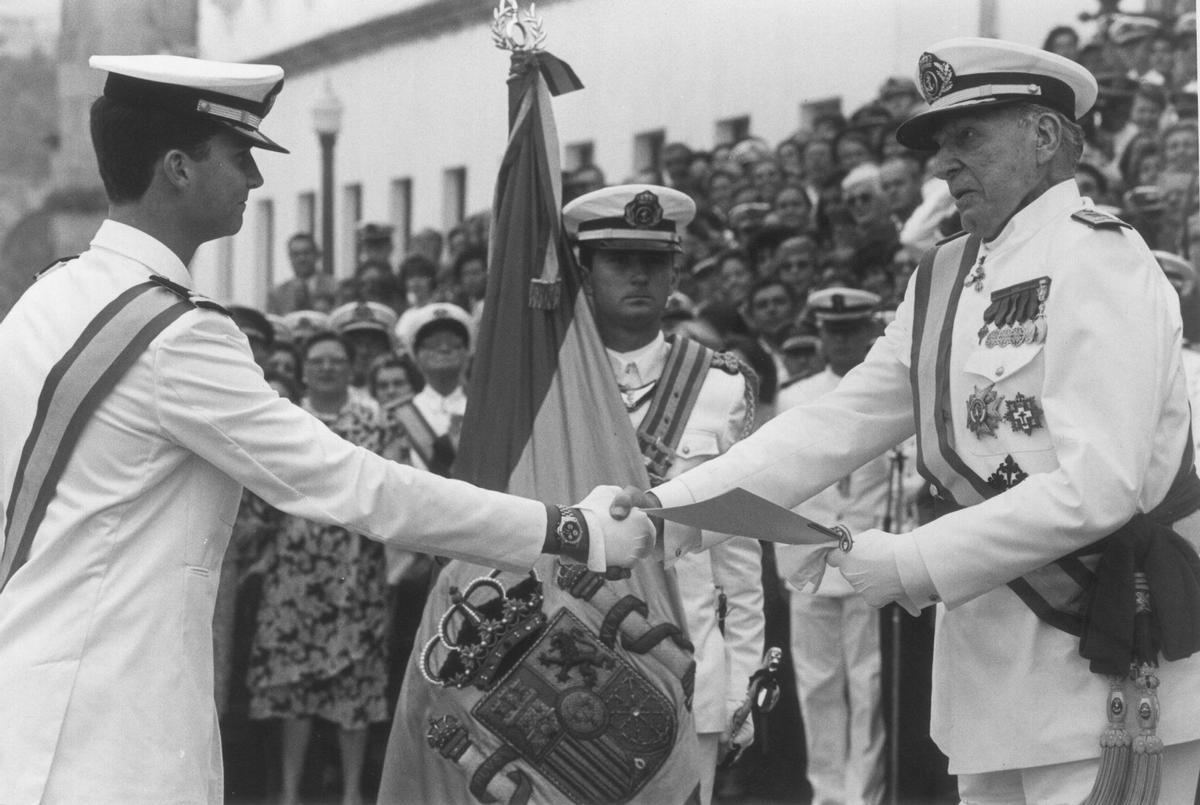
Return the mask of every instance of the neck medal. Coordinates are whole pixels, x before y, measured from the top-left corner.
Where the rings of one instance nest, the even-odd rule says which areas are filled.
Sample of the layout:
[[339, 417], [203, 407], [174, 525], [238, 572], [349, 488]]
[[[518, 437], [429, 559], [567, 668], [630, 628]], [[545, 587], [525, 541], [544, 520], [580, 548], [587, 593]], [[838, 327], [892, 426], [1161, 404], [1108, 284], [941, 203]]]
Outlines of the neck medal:
[[989, 348], [1044, 343], [1047, 331], [1045, 309], [1050, 282], [1050, 277], [1041, 277], [994, 291], [991, 295], [991, 301], [984, 314], [984, 323], [978, 332], [980, 343]]

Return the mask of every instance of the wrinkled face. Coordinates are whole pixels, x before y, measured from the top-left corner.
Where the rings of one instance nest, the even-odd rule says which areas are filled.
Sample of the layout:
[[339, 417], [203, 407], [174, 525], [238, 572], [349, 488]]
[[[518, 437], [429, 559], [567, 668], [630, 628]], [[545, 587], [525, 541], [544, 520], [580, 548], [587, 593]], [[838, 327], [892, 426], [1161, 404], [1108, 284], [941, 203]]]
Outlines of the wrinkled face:
[[1022, 122], [1012, 109], [1000, 108], [959, 115], [944, 123], [933, 136], [936, 149], [931, 163], [936, 176], [946, 180], [966, 230], [984, 238], [994, 237], [1042, 180], [1035, 153], [1036, 134], [1034, 125]]
[[241, 228], [249, 191], [263, 185], [263, 179], [257, 167], [248, 141], [223, 131], [211, 137], [208, 155], [196, 161], [186, 157], [193, 172], [193, 179], [188, 195], [189, 228], [205, 240], [236, 234]]

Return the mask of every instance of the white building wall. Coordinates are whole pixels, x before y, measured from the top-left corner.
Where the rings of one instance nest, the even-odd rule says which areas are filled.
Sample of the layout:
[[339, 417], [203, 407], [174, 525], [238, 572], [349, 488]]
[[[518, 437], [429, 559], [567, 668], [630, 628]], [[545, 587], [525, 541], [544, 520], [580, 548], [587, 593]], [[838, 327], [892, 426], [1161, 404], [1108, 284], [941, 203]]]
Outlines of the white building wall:
[[[667, 141], [680, 140], [697, 147], [712, 147], [716, 121], [748, 114], [752, 133], [775, 143], [798, 128], [803, 102], [841, 96], [847, 113], [873, 98], [884, 77], [912, 73], [923, 47], [945, 37], [979, 34], [981, 6], [990, 8], [997, 35], [1038, 46], [1054, 24], [1078, 24], [1078, 12], [1094, 9], [1093, 0], [719, 0], [545, 0], [536, 6], [548, 35], [545, 47], [574, 67], [586, 89], [554, 100], [561, 145], [593, 140], [595, 161], [614, 183], [632, 173], [634, 134], [664, 128]], [[347, 232], [344, 186], [362, 185], [362, 220], [390, 220], [392, 180], [409, 177], [413, 183], [412, 227], [443, 229], [443, 170], [462, 165], [467, 169], [467, 213], [488, 208], [506, 136], [506, 54], [491, 45], [489, 2], [479, 0], [478, 22], [419, 39], [410, 39], [347, 59], [318, 59], [318, 66], [292, 73], [262, 130], [291, 150], [290, 156], [258, 151], [266, 186], [256, 191], [248, 208], [243, 229], [231, 242], [203, 246], [193, 265], [200, 289], [244, 303], [262, 305], [268, 284], [290, 277], [284, 242], [298, 228], [299, 195], [320, 192], [320, 156], [310, 111], [328, 82], [345, 108], [335, 159], [335, 232]], [[416, 0], [200, 0], [199, 55], [208, 58], [252, 62], [339, 29], [429, 5]], [[273, 209], [272, 278], [262, 264], [262, 209]], [[338, 276], [351, 271], [344, 235], [335, 249]], [[444, 2], [462, 16], [462, 0]]]

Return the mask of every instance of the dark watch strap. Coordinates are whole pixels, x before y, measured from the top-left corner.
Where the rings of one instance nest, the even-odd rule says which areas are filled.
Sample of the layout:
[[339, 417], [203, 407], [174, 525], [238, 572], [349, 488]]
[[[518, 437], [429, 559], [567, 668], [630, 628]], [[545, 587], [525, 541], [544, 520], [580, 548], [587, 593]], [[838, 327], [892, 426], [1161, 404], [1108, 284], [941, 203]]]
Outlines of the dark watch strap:
[[585, 518], [579, 509], [565, 506], [547, 504], [547, 527], [542, 553], [559, 555], [577, 562], [586, 564], [589, 551], [589, 536]]

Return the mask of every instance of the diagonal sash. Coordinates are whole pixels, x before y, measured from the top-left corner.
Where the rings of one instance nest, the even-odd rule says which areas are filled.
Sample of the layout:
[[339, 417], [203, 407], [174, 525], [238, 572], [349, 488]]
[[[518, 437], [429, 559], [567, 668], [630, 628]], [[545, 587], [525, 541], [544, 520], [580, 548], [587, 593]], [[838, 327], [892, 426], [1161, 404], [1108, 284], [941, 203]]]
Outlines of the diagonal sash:
[[84, 429], [97, 408], [141, 354], [152, 339], [195, 304], [173, 292], [160, 293], [161, 283], [148, 281], [127, 289], [101, 310], [47, 375], [39, 399], [31, 431], [22, 449], [6, 511], [5, 541], [0, 561], [0, 591], [27, 560], [33, 539], [55, 494], [58, 483]]
[[649, 407], [637, 434], [639, 446], [648, 462], [648, 470], [653, 478], [665, 478], [675, 458], [675, 450], [698, 397], [712, 359], [713, 351], [697, 342], [680, 336], [676, 338], [669, 353]]

